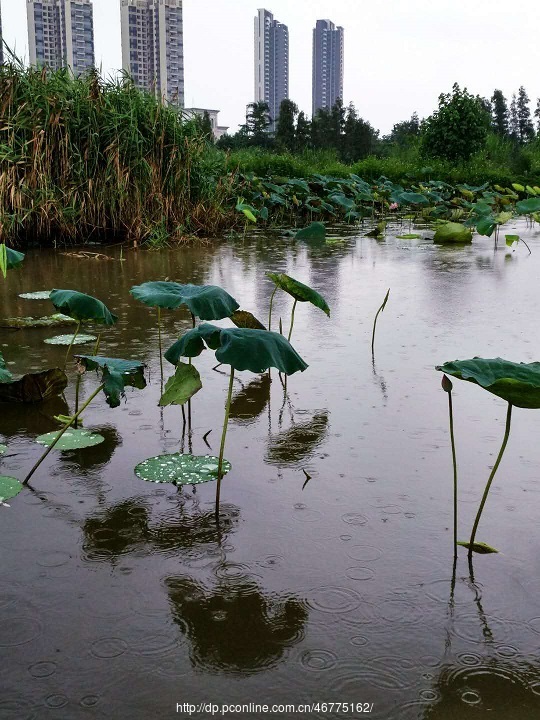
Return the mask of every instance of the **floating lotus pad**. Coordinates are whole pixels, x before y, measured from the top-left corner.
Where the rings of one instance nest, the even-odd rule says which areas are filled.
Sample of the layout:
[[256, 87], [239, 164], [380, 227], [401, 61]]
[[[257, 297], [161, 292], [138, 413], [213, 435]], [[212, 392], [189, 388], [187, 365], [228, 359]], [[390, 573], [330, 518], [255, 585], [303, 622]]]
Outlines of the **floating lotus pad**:
[[96, 336], [83, 334], [78, 334], [73, 342], [73, 335], [61, 335], [46, 339], [44, 341], [46, 344], [62, 346], [68, 346], [72, 344], [76, 346], [77, 345], [82, 345], [97, 341], [96, 340]]
[[30, 300], [49, 300], [51, 291], [38, 291], [36, 292], [24, 293], [19, 295], [20, 298]]
[[[149, 458], [136, 466], [135, 473], [138, 477], [148, 482], [161, 483], [168, 483], [176, 485], [195, 485], [217, 480], [219, 458], [212, 456], [196, 456], [177, 453]], [[231, 463], [223, 459], [222, 468], [223, 476], [231, 470]]]
[[59, 313], [51, 316], [47, 316], [36, 318], [31, 317], [9, 318], [0, 321], [0, 327], [21, 329], [30, 328], [39, 328], [60, 327], [76, 325], [77, 321], [65, 315]]
[[0, 502], [16, 497], [23, 489], [23, 486], [21, 482], [15, 478], [6, 476], [0, 476]]
[[[95, 434], [88, 430], [80, 429], [68, 429], [62, 436], [55, 446], [55, 449], [63, 451], [82, 449], [95, 446], [104, 442], [105, 438], [99, 434]], [[40, 444], [46, 446], [51, 446], [58, 435], [58, 432], [52, 432], [40, 436], [35, 440]]]

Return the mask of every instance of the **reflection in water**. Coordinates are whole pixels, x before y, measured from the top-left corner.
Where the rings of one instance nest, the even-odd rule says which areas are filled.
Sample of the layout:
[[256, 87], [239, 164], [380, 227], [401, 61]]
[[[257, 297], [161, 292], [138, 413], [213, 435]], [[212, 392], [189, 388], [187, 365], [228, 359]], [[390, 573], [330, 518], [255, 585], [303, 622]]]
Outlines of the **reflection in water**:
[[323, 441], [327, 435], [329, 419], [327, 410], [314, 415], [311, 420], [295, 424], [287, 430], [271, 436], [265, 460], [270, 464], [285, 466], [294, 466], [312, 455], [315, 450]]
[[267, 406], [270, 399], [271, 380], [268, 374], [265, 374], [252, 381], [240, 391], [235, 394], [232, 399], [230, 411], [230, 418], [241, 424], [250, 424], [262, 414]]
[[[289, 596], [265, 595], [255, 582], [246, 575], [237, 580], [218, 580], [215, 586], [208, 588], [188, 577], [171, 577], [165, 581], [172, 607], [173, 617], [191, 643], [191, 657], [193, 664], [208, 671], [248, 675], [267, 670], [282, 661], [287, 651], [302, 640], [308, 615], [306, 607], [296, 598]], [[217, 567], [217, 573], [228, 568], [225, 564]]]
[[0, 432], [8, 438], [19, 434], [30, 435], [40, 435], [49, 432], [56, 427], [61, 427], [54, 422], [54, 416], [62, 414], [69, 415], [69, 406], [63, 398], [59, 397], [35, 405], [15, 404], [4, 405], [0, 417]]

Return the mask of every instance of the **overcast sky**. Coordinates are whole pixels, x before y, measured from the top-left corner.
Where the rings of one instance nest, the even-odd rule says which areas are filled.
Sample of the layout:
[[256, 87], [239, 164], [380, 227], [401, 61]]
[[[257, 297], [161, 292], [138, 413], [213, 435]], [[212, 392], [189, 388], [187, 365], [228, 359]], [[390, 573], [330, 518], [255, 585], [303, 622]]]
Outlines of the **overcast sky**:
[[[328, 18], [345, 28], [345, 103], [353, 101], [362, 116], [383, 132], [388, 132], [394, 123], [408, 119], [415, 110], [423, 118], [435, 109], [439, 93], [450, 91], [454, 81], [466, 86], [472, 92], [490, 97], [494, 88], [501, 88], [508, 98], [523, 84], [535, 106], [540, 93], [540, 43], [538, 39], [540, 0], [377, 0], [271, 0], [265, 5], [249, 0], [184, 0], [184, 30], [186, 105], [221, 109], [220, 122], [233, 128], [244, 121], [246, 103], [253, 100], [253, 19], [258, 7], [265, 7], [290, 28], [290, 95], [304, 111], [311, 113], [312, 30], [317, 19]], [[94, 0], [96, 59], [106, 75], [121, 67], [120, 24], [120, 0]], [[26, 0], [1, 0], [4, 40], [22, 56], [28, 56]]]

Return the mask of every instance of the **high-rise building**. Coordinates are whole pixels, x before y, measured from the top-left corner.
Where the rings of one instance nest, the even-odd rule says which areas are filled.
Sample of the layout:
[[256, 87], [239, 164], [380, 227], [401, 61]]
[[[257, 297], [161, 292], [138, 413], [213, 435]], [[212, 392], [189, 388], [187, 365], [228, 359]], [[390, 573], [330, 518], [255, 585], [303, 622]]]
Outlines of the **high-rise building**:
[[70, 68], [76, 76], [95, 67], [93, 13], [92, 0], [27, 0], [27, 10], [30, 63], [37, 66], [46, 66], [54, 70], [64, 67]]
[[255, 18], [255, 102], [263, 101], [267, 103], [269, 107], [271, 123], [270, 129], [274, 129], [279, 113], [281, 102], [289, 97], [289, 34], [287, 26], [275, 20], [271, 12], [261, 8]]
[[320, 109], [331, 109], [339, 98], [343, 99], [344, 53], [344, 27], [337, 27], [329, 20], [318, 20], [313, 33], [313, 116]]
[[184, 68], [182, 0], [121, 0], [122, 58], [123, 67], [132, 77], [136, 86], [180, 107], [184, 107]]

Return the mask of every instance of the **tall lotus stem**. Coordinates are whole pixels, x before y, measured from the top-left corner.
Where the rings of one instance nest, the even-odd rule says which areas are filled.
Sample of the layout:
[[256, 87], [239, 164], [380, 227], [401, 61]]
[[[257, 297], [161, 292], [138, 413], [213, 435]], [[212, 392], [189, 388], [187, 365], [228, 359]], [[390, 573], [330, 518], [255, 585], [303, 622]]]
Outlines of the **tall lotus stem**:
[[457, 558], [457, 546], [458, 541], [457, 537], [458, 529], [458, 482], [457, 465], [454, 430], [453, 407], [452, 390], [454, 386], [446, 375], [443, 375], [442, 384], [443, 390], [448, 393], [449, 409], [449, 419], [451, 446], [452, 451], [453, 471], [454, 495], [454, 559]]
[[66, 354], [63, 370], [65, 371], [66, 369], [69, 357], [71, 351], [75, 341], [79, 333], [81, 326], [81, 321], [78, 321], [76, 330], [72, 338]]
[[278, 288], [277, 286], [276, 286], [271, 296], [270, 303], [269, 311], [268, 330], [271, 331], [272, 314], [274, 298], [277, 292]]
[[162, 340], [161, 315], [161, 308], [159, 307], [157, 308], [158, 324], [158, 339], [159, 345], [160, 367], [161, 387], [161, 391], [163, 395], [164, 374], [163, 363]]
[[[77, 415], [79, 408], [79, 400], [80, 390], [81, 378], [81, 374], [78, 370], [77, 375], [76, 385], [75, 400], [75, 415]], [[74, 426], [76, 430], [78, 426], [78, 421], [76, 420], [75, 419]]]
[[98, 394], [103, 390], [104, 384], [101, 384], [85, 403], [76, 415], [72, 416], [69, 420], [59, 432], [52, 443], [34, 466], [23, 482], [23, 485], [27, 485], [30, 479], [39, 467], [54, 448], [66, 431], [75, 423]]
[[372, 346], [371, 344], [372, 351], [372, 355], [374, 355], [375, 337], [378, 318], [381, 312], [383, 312], [389, 299], [390, 289], [389, 289], [382, 304], [379, 309], [375, 317], [373, 328], [372, 339]]
[[223, 474], [223, 461], [226, 437], [228, 426], [232, 396], [234, 379], [234, 369], [231, 365], [230, 379], [228, 393], [225, 410], [225, 414], [221, 440], [218, 468], [218, 477], [216, 495], [216, 505], [215, 512], [216, 520], [219, 524], [220, 497], [221, 485]]
[[473, 527], [469, 543], [468, 556], [470, 561], [472, 559], [473, 547], [477, 530], [486, 501], [495, 475], [501, 462], [504, 453], [508, 442], [510, 432], [512, 411], [513, 404], [509, 403], [507, 412], [505, 432], [502, 445], [497, 459], [489, 477]]
[[295, 312], [298, 301], [298, 300], [295, 299], [295, 301], [293, 305], [291, 316], [291, 323], [289, 332], [288, 337], [288, 341], [290, 342], [292, 335], [294, 324], [295, 316]]
[[99, 351], [101, 342], [102, 332], [100, 332], [97, 339], [96, 344], [94, 348], [93, 355], [96, 357]]

